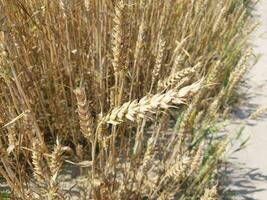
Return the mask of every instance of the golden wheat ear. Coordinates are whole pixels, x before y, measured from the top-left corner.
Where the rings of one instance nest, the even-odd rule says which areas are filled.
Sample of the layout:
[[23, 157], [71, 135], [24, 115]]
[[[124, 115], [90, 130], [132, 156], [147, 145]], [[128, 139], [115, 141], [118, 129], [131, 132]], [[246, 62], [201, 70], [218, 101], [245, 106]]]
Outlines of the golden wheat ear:
[[210, 189], [206, 189], [204, 195], [199, 199], [202, 200], [213, 200], [217, 199], [217, 186], [214, 186]]
[[76, 96], [78, 107], [78, 111], [80, 122], [81, 131], [84, 137], [90, 141], [92, 142], [93, 141], [94, 127], [94, 120], [90, 112], [89, 112], [87, 99], [85, 89], [86, 88], [82, 87], [74, 90], [74, 92]]
[[201, 80], [196, 82], [177, 91], [174, 89], [168, 91], [162, 94], [161, 93], [151, 96], [146, 96], [139, 100], [140, 101], [136, 100], [124, 103], [122, 106], [115, 108], [105, 117], [105, 121], [110, 124], [117, 125], [123, 122], [128, 120], [134, 122], [135, 122], [139, 119], [142, 119], [147, 117], [151, 114], [155, 113], [159, 110], [166, 109], [172, 106], [172, 105], [176, 105], [185, 104], [188, 98], [192, 97], [200, 88], [203, 80]]
[[195, 73], [196, 73], [197, 70], [200, 69], [201, 65], [201, 63], [198, 63], [193, 67], [186, 68], [174, 74], [173, 74], [164, 80], [159, 83], [158, 88], [164, 89], [162, 88], [176, 87], [174, 86], [179, 85], [182, 80], [187, 77]]

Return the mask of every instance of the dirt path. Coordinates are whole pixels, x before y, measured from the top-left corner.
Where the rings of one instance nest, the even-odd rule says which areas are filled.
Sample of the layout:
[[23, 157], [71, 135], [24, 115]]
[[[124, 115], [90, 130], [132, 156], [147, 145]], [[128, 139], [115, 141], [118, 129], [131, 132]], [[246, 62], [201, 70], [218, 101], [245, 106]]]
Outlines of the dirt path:
[[248, 116], [259, 107], [267, 107], [267, 0], [261, 0], [257, 7], [256, 13], [259, 17], [261, 25], [255, 35], [252, 42], [255, 46], [254, 49], [256, 54], [262, 54], [261, 59], [248, 75], [248, 83], [247, 93], [249, 97], [246, 105], [241, 105], [237, 112], [239, 117], [246, 122], [243, 138], [249, 137], [251, 138], [248, 144], [247, 148], [231, 156], [230, 161], [230, 186], [230, 190], [238, 196], [233, 199], [256, 200], [267, 200], [267, 120], [266, 115], [258, 121], [249, 120]]

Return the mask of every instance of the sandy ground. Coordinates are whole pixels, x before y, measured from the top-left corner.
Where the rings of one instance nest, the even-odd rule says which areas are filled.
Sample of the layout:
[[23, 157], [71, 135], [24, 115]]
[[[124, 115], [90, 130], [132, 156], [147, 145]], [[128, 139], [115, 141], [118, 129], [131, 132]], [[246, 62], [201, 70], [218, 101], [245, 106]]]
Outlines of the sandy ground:
[[267, 119], [266, 115], [257, 121], [249, 120], [248, 116], [259, 107], [267, 107], [267, 0], [261, 0], [257, 7], [256, 13], [259, 17], [261, 24], [252, 40], [253, 45], [255, 45], [254, 49], [256, 54], [261, 54], [261, 58], [255, 67], [249, 72], [248, 77], [246, 92], [249, 95], [245, 105], [241, 105], [237, 111], [240, 121], [244, 119], [246, 123], [243, 138], [249, 137], [251, 138], [248, 144], [247, 148], [230, 156], [230, 167], [229, 171], [230, 177], [230, 190], [237, 195], [234, 199], [255, 200], [267, 200]]

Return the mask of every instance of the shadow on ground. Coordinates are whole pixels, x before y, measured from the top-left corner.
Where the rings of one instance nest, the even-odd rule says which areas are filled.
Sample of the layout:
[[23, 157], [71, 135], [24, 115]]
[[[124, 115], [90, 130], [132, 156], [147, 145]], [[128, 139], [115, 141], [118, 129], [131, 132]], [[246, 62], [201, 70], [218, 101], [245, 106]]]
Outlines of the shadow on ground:
[[251, 168], [243, 163], [233, 162], [236, 158], [231, 158], [232, 162], [230, 163], [226, 163], [225, 167], [220, 173], [220, 180], [222, 184], [221, 186], [222, 192], [221, 190], [223, 200], [256, 200], [256, 199], [252, 197], [254, 193], [261, 192], [267, 190], [267, 188], [259, 188], [256, 183], [261, 182], [267, 182], [267, 174], [262, 174], [258, 168]]

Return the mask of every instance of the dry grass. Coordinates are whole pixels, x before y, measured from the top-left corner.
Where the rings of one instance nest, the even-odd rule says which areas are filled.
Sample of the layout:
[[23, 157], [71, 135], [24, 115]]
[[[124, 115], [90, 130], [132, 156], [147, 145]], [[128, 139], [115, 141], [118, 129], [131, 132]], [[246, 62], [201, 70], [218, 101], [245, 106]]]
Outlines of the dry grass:
[[[252, 55], [247, 40], [251, 32], [255, 29], [248, 11], [248, 1], [240, 0], [176, 0], [172, 1], [146, 0], [65, 0], [54, 1], [42, 0], [1, 0], [0, 69], [0, 174], [10, 188], [9, 196], [14, 199], [95, 199], [216, 199], [216, 171], [218, 164], [223, 156], [228, 141], [219, 139], [218, 134], [220, 127], [220, 114], [235, 91], [235, 88], [248, 68], [248, 62]], [[79, 176], [68, 181], [67, 187], [63, 185], [63, 180], [73, 168], [70, 164], [80, 167]]]

